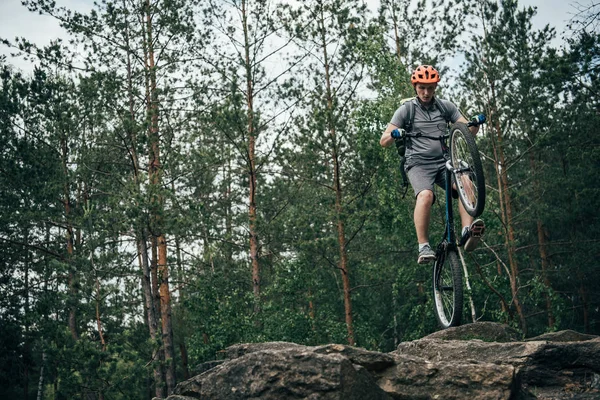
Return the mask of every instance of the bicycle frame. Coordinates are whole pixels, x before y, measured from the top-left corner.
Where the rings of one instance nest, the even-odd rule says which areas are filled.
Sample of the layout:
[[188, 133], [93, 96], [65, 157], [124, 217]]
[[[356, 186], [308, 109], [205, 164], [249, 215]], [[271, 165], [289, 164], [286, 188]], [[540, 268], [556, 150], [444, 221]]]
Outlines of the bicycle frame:
[[445, 165], [445, 209], [446, 217], [445, 238], [442, 242], [446, 242], [446, 246], [452, 246], [454, 249], [456, 246], [456, 239], [454, 226], [453, 211], [452, 192], [453, 172], [453, 168], [449, 159]]

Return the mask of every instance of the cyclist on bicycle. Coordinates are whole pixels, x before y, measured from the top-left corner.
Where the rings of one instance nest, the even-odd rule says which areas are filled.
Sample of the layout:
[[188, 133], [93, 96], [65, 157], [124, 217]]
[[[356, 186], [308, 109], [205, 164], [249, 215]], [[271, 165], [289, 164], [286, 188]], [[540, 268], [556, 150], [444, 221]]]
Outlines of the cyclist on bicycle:
[[[421, 65], [415, 69], [410, 80], [417, 96], [398, 107], [380, 140], [380, 144], [385, 147], [392, 145], [402, 134], [401, 128], [410, 127], [411, 133], [421, 133], [419, 137], [407, 137], [405, 170], [416, 197], [416, 202], [413, 216], [419, 248], [418, 263], [425, 264], [435, 259], [435, 253], [429, 245], [429, 229], [431, 208], [435, 200], [434, 183], [444, 187], [446, 160], [441, 140], [431, 140], [445, 135], [447, 122], [468, 122], [462, 115], [455, 104], [446, 100], [439, 99], [434, 96], [440, 77], [438, 71], [430, 65]], [[474, 220], [467, 212], [459, 201], [459, 211], [463, 228], [459, 245], [464, 247], [465, 251], [473, 251], [478, 244], [486, 226], [481, 219]], [[473, 126], [469, 128], [474, 135], [478, 132], [478, 126]], [[412, 107], [411, 102], [415, 104], [413, 113], [407, 107]], [[407, 121], [409, 114], [412, 114], [413, 121]]]

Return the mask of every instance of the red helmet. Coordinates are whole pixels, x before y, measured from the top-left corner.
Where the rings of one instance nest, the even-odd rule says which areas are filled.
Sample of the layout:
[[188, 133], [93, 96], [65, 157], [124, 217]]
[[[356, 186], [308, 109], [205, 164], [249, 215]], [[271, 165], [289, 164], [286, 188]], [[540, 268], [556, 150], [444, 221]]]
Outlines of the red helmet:
[[414, 85], [418, 83], [436, 83], [440, 81], [440, 77], [439, 73], [435, 68], [430, 65], [421, 65], [416, 68], [413, 73], [411, 77], [411, 83]]

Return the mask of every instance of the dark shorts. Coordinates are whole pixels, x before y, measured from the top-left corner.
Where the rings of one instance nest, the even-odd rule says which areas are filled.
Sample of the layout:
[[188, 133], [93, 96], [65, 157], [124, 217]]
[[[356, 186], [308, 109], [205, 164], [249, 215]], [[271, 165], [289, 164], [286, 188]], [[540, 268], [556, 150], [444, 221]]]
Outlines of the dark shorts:
[[415, 194], [415, 198], [422, 190], [430, 190], [435, 193], [434, 190], [434, 185], [436, 184], [445, 189], [445, 160], [438, 161], [434, 161], [426, 163], [412, 163], [408, 160], [405, 167], [407, 175]]

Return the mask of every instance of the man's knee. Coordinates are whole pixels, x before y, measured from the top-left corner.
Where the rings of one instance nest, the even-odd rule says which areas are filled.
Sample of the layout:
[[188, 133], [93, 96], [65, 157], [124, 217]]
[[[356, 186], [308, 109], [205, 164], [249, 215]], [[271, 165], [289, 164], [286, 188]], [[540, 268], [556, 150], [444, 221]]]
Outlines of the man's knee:
[[434, 195], [433, 191], [425, 189], [418, 193], [416, 201], [428, 205], [432, 205], [434, 201]]

